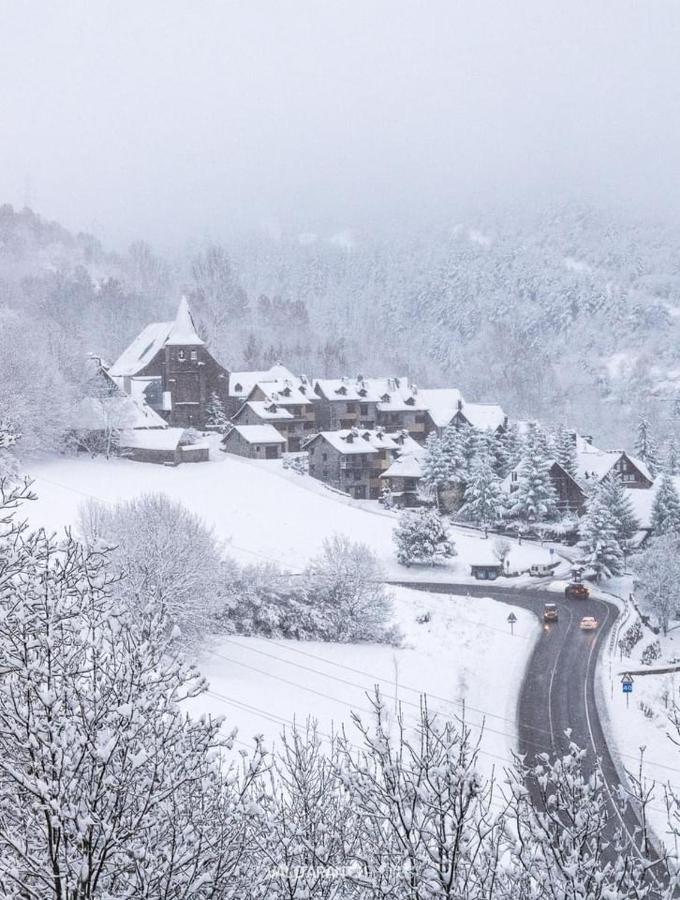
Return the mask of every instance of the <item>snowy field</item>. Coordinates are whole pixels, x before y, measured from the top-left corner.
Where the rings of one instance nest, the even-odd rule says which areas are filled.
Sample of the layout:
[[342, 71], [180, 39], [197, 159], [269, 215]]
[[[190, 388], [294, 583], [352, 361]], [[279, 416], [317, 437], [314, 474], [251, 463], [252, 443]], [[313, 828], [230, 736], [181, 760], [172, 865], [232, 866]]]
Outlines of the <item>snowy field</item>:
[[[373, 502], [355, 501], [329, 489], [318, 481], [283, 468], [281, 461], [254, 461], [212, 450], [210, 463], [186, 464], [175, 468], [116, 459], [60, 458], [27, 465], [38, 500], [25, 508], [32, 524], [56, 531], [76, 523], [79, 505], [89, 497], [110, 502], [148, 492], [164, 492], [203, 517], [226, 544], [228, 553], [241, 562], [274, 561], [292, 570], [300, 569], [320, 550], [323, 540], [337, 531], [369, 545], [384, 564], [388, 575], [416, 579], [421, 578], [462, 581], [470, 580], [470, 563], [493, 562], [493, 539], [484, 540], [480, 534], [464, 529], [452, 529], [458, 556], [438, 568], [406, 569], [396, 563], [392, 533], [398, 516]], [[534, 563], [550, 562], [549, 551], [534, 544], [512, 542], [511, 567], [522, 570]]]
[[[367, 695], [377, 683], [392, 712], [398, 699], [407, 721], [418, 715], [419, 694], [427, 693], [430, 709], [449, 718], [464, 716], [475, 737], [483, 727], [480, 767], [489, 774], [510, 764], [515, 738], [516, 703], [524, 669], [541, 627], [528, 611], [516, 607], [517, 623], [511, 637], [507, 623], [508, 608], [488, 599], [435, 595], [407, 589], [393, 589], [395, 618], [403, 635], [403, 645], [397, 648], [374, 644], [346, 645], [229, 636], [217, 640], [197, 663], [210, 682], [210, 692], [195, 703], [198, 710], [227, 716], [226, 728], [238, 727], [239, 745], [251, 743], [254, 735], [261, 734], [269, 745], [294, 721], [303, 726], [308, 716], [316, 718], [320, 731], [327, 736], [345, 723], [352, 738], [351, 710], [370, 718]], [[430, 621], [419, 623], [417, 619], [429, 612]]]
[[[512, 638], [507, 625], [508, 608], [489, 599], [432, 595], [405, 589], [394, 589], [395, 616], [405, 639], [399, 649], [377, 645], [339, 645], [239, 637], [216, 637], [199, 662], [210, 683], [210, 692], [198, 702], [197, 709], [227, 716], [227, 727], [239, 727], [239, 746], [251, 744], [253, 735], [261, 733], [270, 744], [294, 720], [303, 724], [310, 715], [318, 720], [320, 730], [327, 734], [349, 721], [351, 709], [364, 714], [368, 709], [366, 694], [378, 683], [392, 709], [398, 697], [406, 717], [417, 713], [420, 692], [429, 694], [431, 707], [449, 716], [464, 714], [476, 735], [485, 722], [481, 759], [487, 772], [507, 765], [515, 742], [515, 706], [524, 669], [539, 629], [535, 619], [525, 610], [515, 609], [518, 621]], [[218, 453], [211, 462], [175, 468], [141, 464], [125, 460], [53, 459], [29, 467], [38, 499], [26, 507], [32, 525], [58, 530], [77, 521], [79, 504], [90, 497], [109, 502], [147, 492], [163, 492], [180, 501], [213, 525], [232, 556], [245, 563], [273, 560], [293, 570], [303, 567], [330, 534], [341, 532], [369, 545], [383, 562], [389, 574], [403, 578], [469, 581], [469, 563], [491, 561], [492, 540], [462, 529], [454, 531], [458, 556], [443, 567], [404, 569], [395, 562], [392, 535], [397, 516], [375, 505], [349, 500], [312, 479], [284, 469], [280, 462], [255, 462]], [[548, 550], [526, 543], [513, 546], [513, 565], [520, 567], [550, 560]], [[415, 618], [429, 611], [430, 621], [419, 625]], [[527, 578], [505, 582], [519, 584]]]

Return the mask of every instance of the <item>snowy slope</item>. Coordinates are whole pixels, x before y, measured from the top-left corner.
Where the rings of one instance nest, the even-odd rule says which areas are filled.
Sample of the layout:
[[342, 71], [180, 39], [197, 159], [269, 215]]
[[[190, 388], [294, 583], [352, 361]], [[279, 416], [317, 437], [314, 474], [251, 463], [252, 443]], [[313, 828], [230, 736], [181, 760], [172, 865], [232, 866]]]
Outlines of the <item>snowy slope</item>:
[[[350, 710], [369, 716], [368, 696], [376, 683], [392, 710], [397, 697], [408, 722], [418, 715], [419, 693], [427, 693], [430, 710], [450, 718], [464, 716], [475, 738], [484, 724], [480, 764], [488, 772], [510, 764], [515, 738], [515, 707], [523, 672], [540, 627], [528, 610], [514, 609], [518, 619], [514, 637], [508, 633], [507, 608], [489, 599], [434, 595], [406, 589], [394, 589], [395, 616], [404, 637], [403, 647], [395, 648], [379, 645], [345, 645], [238, 637], [218, 638], [198, 662], [210, 683], [210, 692], [196, 701], [195, 709], [227, 717], [226, 728], [238, 727], [240, 742], [247, 744], [259, 733], [269, 745], [294, 720], [303, 726], [308, 716], [317, 719], [320, 731], [327, 735], [345, 723], [351, 736]], [[419, 624], [415, 619], [428, 611], [431, 621]]]
[[[283, 469], [281, 461], [255, 461], [211, 451], [212, 461], [173, 468], [120, 460], [57, 458], [27, 466], [39, 499], [27, 508], [32, 523], [55, 531], [76, 523], [79, 505], [90, 496], [109, 502], [147, 492], [163, 492], [185, 504], [208, 521], [227, 544], [229, 553], [242, 562], [272, 560], [292, 569], [301, 567], [319, 550], [324, 539], [337, 531], [370, 545], [392, 575], [422, 577], [424, 569], [405, 569], [395, 564], [392, 534], [397, 518], [396, 513], [384, 511], [377, 503], [354, 501], [329, 489], [314, 479]], [[444, 566], [426, 570], [428, 578], [469, 580], [469, 563], [489, 561], [493, 541], [461, 528], [453, 532], [458, 556]], [[526, 568], [533, 562], [549, 562], [548, 550], [526, 543], [512, 550], [512, 568]]]

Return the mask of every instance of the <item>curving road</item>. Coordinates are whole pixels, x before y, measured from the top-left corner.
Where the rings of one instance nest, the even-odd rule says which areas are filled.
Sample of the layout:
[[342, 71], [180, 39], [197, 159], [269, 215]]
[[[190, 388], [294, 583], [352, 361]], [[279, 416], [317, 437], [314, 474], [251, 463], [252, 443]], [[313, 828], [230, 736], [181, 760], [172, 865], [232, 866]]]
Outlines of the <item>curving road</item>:
[[[609, 800], [612, 829], [620, 827], [632, 846], [639, 848], [641, 840], [637, 815], [629, 804], [623, 813], [613, 799], [621, 781], [609, 750], [600, 720], [595, 699], [595, 672], [599, 650], [606, 640], [618, 614], [615, 604], [591, 597], [587, 600], [567, 600], [562, 594], [538, 588], [512, 588], [487, 584], [481, 585], [398, 581], [401, 586], [429, 592], [490, 597], [498, 601], [530, 610], [542, 621], [544, 602], [554, 602], [558, 604], [559, 622], [544, 626], [530, 658], [522, 685], [518, 706], [518, 731], [519, 749], [529, 763], [541, 752], [566, 753], [571, 740], [587, 751], [587, 765], [593, 767], [599, 762]], [[581, 616], [592, 615], [600, 622], [595, 632], [584, 632], [579, 627]]]

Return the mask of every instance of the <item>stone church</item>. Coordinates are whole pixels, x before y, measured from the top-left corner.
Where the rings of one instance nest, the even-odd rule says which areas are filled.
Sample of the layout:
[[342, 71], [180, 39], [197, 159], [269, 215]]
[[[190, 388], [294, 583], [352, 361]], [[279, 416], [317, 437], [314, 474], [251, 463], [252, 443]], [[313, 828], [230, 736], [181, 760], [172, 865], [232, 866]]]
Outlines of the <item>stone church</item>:
[[108, 370], [110, 378], [129, 395], [151, 407], [172, 426], [204, 428], [209, 414], [208, 409], [213, 393], [217, 395], [227, 408], [229, 391], [229, 372], [215, 360], [198, 334], [186, 298], [182, 297], [174, 321], [148, 324]]

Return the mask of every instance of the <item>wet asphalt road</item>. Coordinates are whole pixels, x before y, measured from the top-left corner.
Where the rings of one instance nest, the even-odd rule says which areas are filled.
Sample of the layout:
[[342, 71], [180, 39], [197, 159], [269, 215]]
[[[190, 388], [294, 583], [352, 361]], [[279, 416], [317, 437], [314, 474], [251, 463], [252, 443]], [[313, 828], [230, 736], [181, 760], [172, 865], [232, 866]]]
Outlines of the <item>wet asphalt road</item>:
[[[509, 588], [487, 583], [483, 585], [399, 582], [406, 587], [430, 592], [489, 597], [512, 606], [525, 608], [537, 615], [543, 627], [529, 661], [520, 694], [517, 710], [519, 750], [529, 764], [537, 754], [544, 752], [565, 754], [571, 741], [587, 751], [586, 766], [591, 768], [599, 763], [609, 801], [611, 829], [621, 828], [625, 839], [636, 847], [640, 846], [639, 822], [635, 811], [628, 805], [623, 813], [613, 799], [620, 783], [601, 725], [595, 699], [595, 671], [599, 653], [605, 646], [619, 611], [614, 604], [599, 599], [577, 600], [566, 599], [563, 594], [538, 588]], [[559, 622], [543, 626], [543, 608], [546, 601], [558, 604]], [[595, 632], [583, 632], [579, 626], [580, 618], [593, 615], [600, 623]]]

